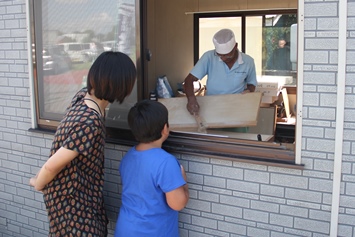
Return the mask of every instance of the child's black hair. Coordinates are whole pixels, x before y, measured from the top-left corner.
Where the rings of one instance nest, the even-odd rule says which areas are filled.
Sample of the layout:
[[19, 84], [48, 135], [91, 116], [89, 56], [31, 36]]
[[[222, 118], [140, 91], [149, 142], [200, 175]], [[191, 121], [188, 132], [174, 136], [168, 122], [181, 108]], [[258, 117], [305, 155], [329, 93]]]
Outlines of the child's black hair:
[[148, 143], [160, 139], [162, 135], [161, 133], [166, 123], [168, 127], [168, 110], [164, 105], [159, 102], [150, 100], [143, 100], [136, 103], [130, 110], [128, 114], [128, 123], [134, 136], [138, 142], [144, 143]]

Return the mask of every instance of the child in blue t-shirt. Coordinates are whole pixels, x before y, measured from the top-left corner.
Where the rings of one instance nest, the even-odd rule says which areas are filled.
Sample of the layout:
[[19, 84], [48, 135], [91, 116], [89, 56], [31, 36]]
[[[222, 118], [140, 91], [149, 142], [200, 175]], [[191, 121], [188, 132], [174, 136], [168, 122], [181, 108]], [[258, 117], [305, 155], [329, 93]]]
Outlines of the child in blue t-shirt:
[[128, 123], [135, 137], [139, 144], [130, 149], [122, 159], [119, 169], [123, 188], [122, 191], [122, 201], [115, 231], [115, 237], [142, 237], [146, 236], [153, 237], [179, 237], [178, 220], [178, 212], [186, 206], [189, 198], [188, 186], [186, 182], [186, 175], [184, 169], [175, 157], [162, 149], [162, 143], [169, 137], [168, 111], [164, 105], [156, 101], [146, 100], [142, 100], [130, 109], [128, 116]]

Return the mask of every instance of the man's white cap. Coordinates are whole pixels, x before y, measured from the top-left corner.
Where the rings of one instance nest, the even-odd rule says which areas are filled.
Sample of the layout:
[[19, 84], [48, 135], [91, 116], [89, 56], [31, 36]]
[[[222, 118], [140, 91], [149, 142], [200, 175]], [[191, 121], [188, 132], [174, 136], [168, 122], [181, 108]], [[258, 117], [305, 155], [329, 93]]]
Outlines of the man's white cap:
[[215, 47], [216, 52], [220, 54], [227, 54], [231, 52], [234, 47], [236, 43], [234, 33], [229, 29], [222, 29], [216, 33], [215, 34], [213, 38], [213, 42]]

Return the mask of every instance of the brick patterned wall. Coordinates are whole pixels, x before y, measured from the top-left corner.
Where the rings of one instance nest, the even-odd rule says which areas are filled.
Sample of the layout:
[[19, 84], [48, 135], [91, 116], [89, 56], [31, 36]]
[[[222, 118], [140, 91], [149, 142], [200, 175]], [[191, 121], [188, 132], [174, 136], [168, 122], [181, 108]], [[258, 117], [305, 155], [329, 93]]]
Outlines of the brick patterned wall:
[[[196, 157], [179, 154], [175, 154], [186, 169], [189, 182], [191, 198], [187, 207], [180, 214], [180, 228], [182, 237], [233, 236], [268, 236], [272, 237], [299, 236], [329, 236], [331, 213], [333, 162], [334, 156], [337, 77], [338, 11], [338, 1], [319, 1], [305, 0], [305, 40], [303, 102], [302, 163], [306, 164], [304, 170], [285, 169], [271, 166], [255, 165], [206, 157]], [[48, 223], [41, 194], [32, 190], [28, 184], [28, 179], [37, 172], [48, 156], [52, 135], [29, 132], [31, 124], [29, 81], [27, 62], [26, 19], [26, 0], [2, 1], [0, 3], [0, 236], [25, 236], [36, 237], [47, 236]], [[348, 0], [348, 26], [346, 91], [342, 175], [338, 236], [355, 236], [355, 108], [355, 0]], [[106, 178], [105, 189], [106, 205], [110, 221], [109, 230], [112, 237], [120, 201], [120, 178], [117, 170], [121, 157], [129, 147], [108, 144], [106, 151]]]
[[339, 225], [338, 230], [339, 236], [355, 236], [355, 0], [348, 0], [348, 19], [347, 24], [348, 34], [347, 43], [346, 78], [345, 77], [346, 85], [345, 103], [344, 122], [344, 129], [343, 156], [342, 179], [339, 216]]

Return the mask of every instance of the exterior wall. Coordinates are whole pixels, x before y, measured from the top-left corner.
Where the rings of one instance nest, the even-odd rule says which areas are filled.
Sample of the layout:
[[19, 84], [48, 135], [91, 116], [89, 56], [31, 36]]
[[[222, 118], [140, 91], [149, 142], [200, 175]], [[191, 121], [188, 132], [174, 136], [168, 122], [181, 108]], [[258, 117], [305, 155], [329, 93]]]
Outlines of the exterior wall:
[[[231, 236], [329, 236], [331, 224], [339, 228], [336, 236], [355, 236], [355, 81], [354, 77], [355, 59], [355, 1], [348, 0], [347, 74], [344, 79], [346, 84], [343, 144], [343, 156], [334, 158], [335, 151], [337, 83], [339, 1], [321, 1], [305, 0], [305, 36], [302, 150], [302, 163], [306, 164], [304, 170], [287, 169], [261, 165], [255, 165], [205, 157], [197, 157], [175, 154], [186, 168], [189, 181], [191, 200], [180, 215], [181, 236]], [[30, 132], [31, 123], [29, 79], [27, 63], [26, 14], [25, 0], [14, 1], [0, 1], [0, 190], [0, 236], [27, 236], [38, 237], [47, 235], [48, 223], [41, 194], [29, 187], [28, 179], [35, 174], [48, 157], [52, 134]], [[108, 144], [106, 151], [106, 203], [110, 220], [110, 236], [112, 235], [119, 208], [120, 196], [120, 180], [117, 169], [120, 159], [128, 147]], [[338, 207], [332, 205], [333, 180], [334, 160], [342, 159], [339, 214], [339, 220], [333, 220], [331, 210]]]

